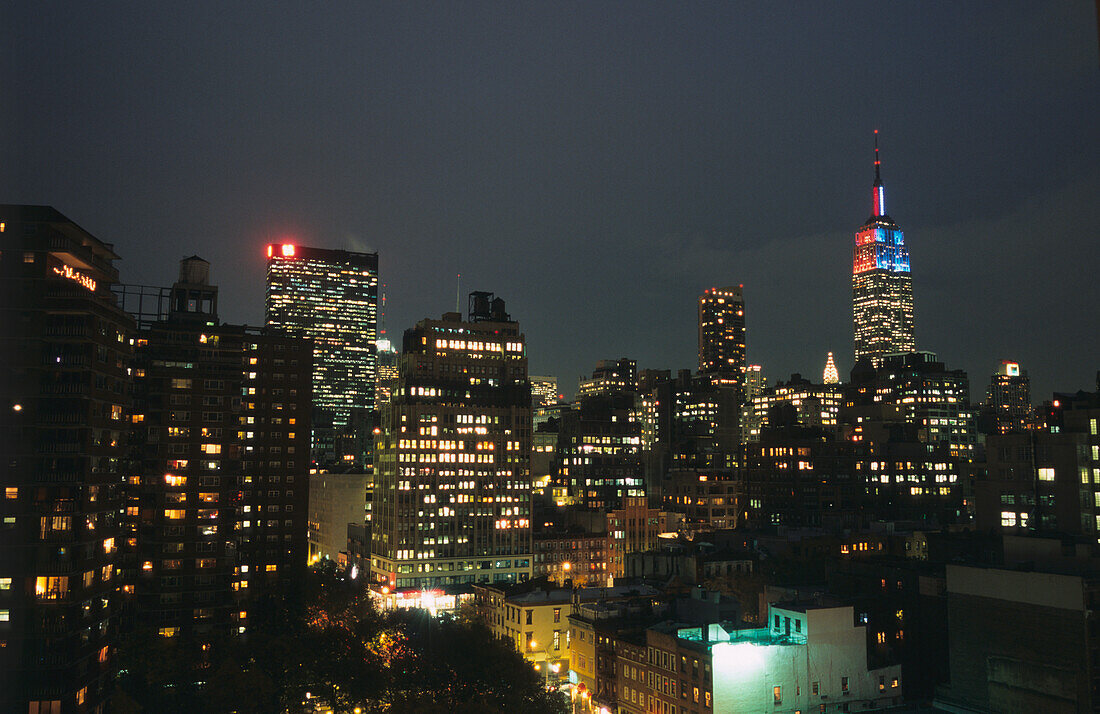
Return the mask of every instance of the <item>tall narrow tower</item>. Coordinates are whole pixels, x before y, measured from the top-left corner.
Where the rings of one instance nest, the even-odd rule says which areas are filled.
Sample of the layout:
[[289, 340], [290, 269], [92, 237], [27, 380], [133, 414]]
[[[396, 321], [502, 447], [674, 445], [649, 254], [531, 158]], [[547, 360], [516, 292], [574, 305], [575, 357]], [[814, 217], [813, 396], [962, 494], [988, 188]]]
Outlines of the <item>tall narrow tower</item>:
[[743, 383], [746, 367], [746, 346], [744, 304], [741, 285], [722, 288], [709, 288], [698, 298], [699, 372], [720, 379], [724, 378], [739, 386]]
[[886, 212], [884, 187], [881, 178], [878, 142], [876, 129], [874, 156], [873, 213], [855, 235], [852, 286], [853, 290], [854, 345], [855, 359], [870, 358], [877, 367], [884, 355], [895, 353], [907, 353], [916, 350], [913, 322], [913, 299], [909, 252], [904, 242], [903, 233]]

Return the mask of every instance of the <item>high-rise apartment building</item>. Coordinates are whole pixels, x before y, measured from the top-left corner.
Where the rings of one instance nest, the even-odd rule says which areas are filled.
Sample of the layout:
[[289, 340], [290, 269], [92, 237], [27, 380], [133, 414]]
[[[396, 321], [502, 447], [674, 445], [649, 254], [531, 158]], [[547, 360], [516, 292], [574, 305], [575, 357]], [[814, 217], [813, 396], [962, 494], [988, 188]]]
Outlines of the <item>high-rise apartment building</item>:
[[532, 562], [530, 465], [532, 417], [524, 335], [504, 311], [504, 301], [477, 293], [468, 322], [458, 313], [447, 313], [439, 320], [425, 319], [404, 334], [400, 373], [391, 401], [381, 409], [381, 432], [376, 441], [376, 473], [372, 518], [371, 579], [389, 588], [424, 587], [477, 582], [517, 582], [530, 578]]
[[130, 453], [136, 472], [130, 477], [123, 519], [124, 578], [134, 597], [134, 622], [164, 637], [211, 637], [248, 632], [249, 601], [298, 576], [307, 561], [307, 516], [312, 348], [309, 341], [260, 329], [219, 323], [216, 286], [209, 284], [209, 264], [196, 256], [181, 261], [179, 279], [171, 288], [168, 314], [136, 333]]
[[337, 431], [348, 426], [352, 409], [375, 409], [378, 293], [378, 253], [361, 253], [282, 244], [268, 246], [266, 324], [271, 329], [310, 339], [314, 342], [313, 407], [332, 413], [333, 426]]
[[991, 379], [987, 394], [986, 407], [992, 414], [994, 431], [1004, 434], [1013, 431], [1022, 431], [1035, 426], [1035, 413], [1031, 401], [1030, 381], [1026, 370], [1021, 370], [1019, 363], [1007, 360], [1002, 360]]
[[712, 377], [733, 380], [738, 387], [743, 381], [746, 369], [746, 336], [742, 285], [732, 287], [708, 288], [699, 298], [698, 304], [699, 358], [699, 372]]
[[110, 286], [119, 280], [113, 249], [49, 206], [0, 205], [0, 314], [4, 327], [0, 339], [0, 448], [5, 460], [0, 476], [0, 712], [106, 712], [116, 654], [120, 600], [118, 562], [120, 547], [119, 515], [127, 479], [126, 452], [132, 319], [118, 307]]
[[885, 355], [915, 351], [913, 295], [909, 253], [901, 230], [886, 213], [884, 188], [881, 178], [876, 129], [872, 215], [856, 233], [852, 276], [855, 361], [869, 358], [877, 365]]

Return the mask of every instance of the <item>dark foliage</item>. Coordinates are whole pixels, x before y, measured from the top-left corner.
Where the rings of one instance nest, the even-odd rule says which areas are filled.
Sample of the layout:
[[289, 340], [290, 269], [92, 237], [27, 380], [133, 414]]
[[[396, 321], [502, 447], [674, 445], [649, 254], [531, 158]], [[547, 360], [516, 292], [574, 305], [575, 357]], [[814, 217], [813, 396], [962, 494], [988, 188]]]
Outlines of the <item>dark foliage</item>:
[[559, 714], [568, 710], [563, 696], [544, 691], [538, 674], [514, 650], [494, 638], [485, 627], [468, 619], [437, 618], [419, 610], [377, 611], [359, 582], [344, 580], [330, 569], [311, 571], [298, 590], [252, 604], [248, 639], [207, 637], [202, 641], [179, 638], [166, 639], [138, 629], [121, 646], [119, 686], [114, 702], [116, 710], [154, 712], [301, 712], [307, 697], [325, 702], [336, 712], [463, 712], [523, 712]]

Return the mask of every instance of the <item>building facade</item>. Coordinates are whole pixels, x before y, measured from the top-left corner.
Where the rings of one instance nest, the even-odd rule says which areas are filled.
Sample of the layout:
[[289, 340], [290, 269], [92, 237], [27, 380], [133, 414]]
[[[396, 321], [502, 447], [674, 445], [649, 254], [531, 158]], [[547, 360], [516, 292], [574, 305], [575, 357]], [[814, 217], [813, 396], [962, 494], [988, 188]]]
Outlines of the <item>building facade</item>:
[[795, 411], [799, 423], [809, 427], [835, 428], [838, 424], [840, 409], [844, 402], [842, 388], [836, 383], [815, 384], [797, 374], [793, 374], [789, 380], [764, 389], [746, 405], [748, 420], [744, 431], [745, 441], [752, 442], [759, 441], [762, 430], [769, 426], [769, 414], [774, 407], [783, 404], [790, 405]]
[[382, 338], [376, 341], [376, 368], [377, 376], [375, 396], [376, 407], [380, 409], [383, 405], [389, 401], [392, 395], [393, 384], [399, 375], [399, 354], [388, 339]]
[[372, 578], [384, 587], [421, 587], [480, 582], [519, 582], [530, 577], [532, 564], [531, 519], [531, 408], [524, 335], [504, 311], [503, 301], [497, 299], [490, 314], [472, 311], [470, 321], [463, 321], [458, 313], [446, 313], [441, 320], [424, 319], [405, 333], [400, 373], [391, 402], [383, 408], [376, 446], [376, 475], [372, 517]]
[[977, 443], [976, 414], [970, 402], [969, 379], [965, 370], [949, 370], [931, 351], [892, 355], [881, 359], [876, 369], [866, 362], [857, 364], [852, 370], [851, 381], [845, 392], [845, 409], [854, 413], [887, 405], [898, 406], [903, 420], [920, 428], [920, 440], [930, 443], [937, 442], [946, 444], [952, 455], [967, 459], [973, 459]]
[[361, 253], [283, 244], [268, 246], [266, 324], [273, 330], [311, 339], [314, 345], [313, 405], [331, 414], [336, 429], [347, 426], [352, 409], [375, 409], [377, 379], [376, 354], [378, 303], [378, 253]]
[[759, 712], [878, 711], [901, 702], [901, 666], [868, 668], [867, 645], [863, 626], [856, 625], [852, 606], [823, 606], [810, 603], [782, 603], [769, 606], [767, 628], [729, 629], [718, 623], [686, 628], [669, 622], [646, 630], [647, 658], [643, 679], [646, 711], [667, 714], [691, 711], [731, 714], [738, 712]]
[[600, 360], [590, 377], [579, 380], [577, 394], [578, 401], [597, 396], [613, 396], [623, 394], [633, 395], [636, 389], [637, 381], [637, 370], [635, 360], [623, 357], [617, 360]]
[[884, 187], [881, 178], [876, 129], [873, 195], [873, 210], [869, 219], [855, 234], [852, 283], [855, 360], [870, 359], [875, 363], [887, 354], [911, 352], [915, 350], [913, 293], [909, 253], [902, 231], [886, 212]]
[[536, 409], [540, 407], [548, 407], [558, 403], [559, 399], [557, 378], [552, 376], [531, 376], [530, 379], [532, 391], [532, 408]]
[[309, 562], [314, 562], [323, 558], [338, 562], [340, 553], [348, 551], [349, 524], [363, 526], [368, 523], [367, 496], [373, 478], [371, 474], [327, 472], [312, 474], [309, 485]]
[[738, 387], [744, 379], [746, 367], [746, 336], [744, 306], [742, 291], [743, 285], [707, 289], [698, 299], [698, 371], [702, 374], [733, 380]]
[[151, 629], [163, 637], [248, 633], [248, 602], [300, 577], [306, 563], [312, 346], [308, 341], [259, 329], [219, 323], [216, 286], [208, 284], [209, 264], [196, 256], [182, 261], [167, 317], [136, 333], [134, 361], [134, 408], [130, 420], [130, 457], [136, 466], [127, 493], [124, 516], [124, 576], [133, 593], [132, 625]]
[[986, 397], [986, 408], [991, 412], [993, 420], [993, 431], [1002, 434], [1014, 431], [1024, 431], [1035, 427], [1035, 413], [1031, 400], [1030, 380], [1026, 371], [1021, 369], [1019, 363], [1003, 359], [991, 377]]
[[0, 423], [0, 448], [6, 460], [0, 479], [0, 710], [8, 712], [106, 712], [117, 646], [121, 588], [118, 565], [122, 537], [119, 520], [125, 483], [132, 476], [126, 467], [127, 419], [129, 415], [132, 319], [118, 307], [110, 287], [119, 280], [113, 249], [49, 206], [0, 206], [0, 314], [3, 318]]
[[1062, 713], [1094, 711], [1097, 704], [1097, 651], [1100, 645], [1092, 614], [1100, 596], [1100, 586], [1093, 568], [1083, 573], [973, 567], [946, 565], [947, 615], [950, 673], [949, 682], [937, 691], [936, 706], [947, 711], [1045, 712]]
[[535, 534], [533, 542], [534, 553], [533, 576], [546, 578], [559, 584], [571, 581], [574, 587], [583, 587], [587, 585], [604, 585], [607, 581], [608, 564], [606, 555], [607, 537], [602, 533], [590, 533], [578, 528], [576, 532], [545, 531]]

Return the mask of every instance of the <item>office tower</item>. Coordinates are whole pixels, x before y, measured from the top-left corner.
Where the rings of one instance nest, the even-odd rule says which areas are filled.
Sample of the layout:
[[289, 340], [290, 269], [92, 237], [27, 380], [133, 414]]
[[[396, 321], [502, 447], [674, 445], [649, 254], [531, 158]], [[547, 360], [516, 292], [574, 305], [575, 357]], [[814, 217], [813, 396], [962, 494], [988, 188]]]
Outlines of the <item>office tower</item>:
[[126, 469], [127, 423], [130, 401], [131, 319], [117, 305], [110, 286], [119, 279], [113, 249], [49, 206], [0, 205], [0, 312], [4, 327], [0, 343], [0, 449], [5, 459], [0, 481], [0, 708], [4, 712], [104, 712], [113, 679], [120, 608], [117, 560], [121, 543], [118, 520], [125, 481], [131, 476]]
[[305, 565], [312, 351], [309, 341], [256, 328], [219, 323], [216, 286], [209, 284], [209, 263], [195, 256], [181, 261], [178, 281], [171, 287], [166, 313], [136, 334], [131, 449], [136, 471], [129, 484], [123, 519], [125, 535], [125, 577], [134, 594], [134, 625], [167, 637], [210, 637], [248, 631], [249, 601], [271, 591], [278, 582], [294, 579]]
[[531, 376], [530, 380], [532, 391], [532, 407], [535, 408], [552, 406], [558, 402], [558, 393], [557, 378], [552, 376]]
[[389, 401], [392, 395], [393, 384], [398, 376], [399, 353], [388, 338], [385, 327], [386, 295], [384, 291], [386, 286], [382, 285], [383, 291], [381, 297], [381, 307], [379, 315], [378, 336], [376, 343], [376, 377], [375, 408], [380, 409], [382, 405]]
[[583, 378], [578, 382], [577, 399], [581, 400], [594, 396], [633, 395], [637, 387], [637, 372], [635, 360], [623, 357], [618, 360], [600, 360], [590, 378]]
[[1026, 371], [1020, 369], [1020, 363], [1004, 360], [998, 366], [992, 377], [987, 393], [986, 407], [992, 411], [994, 430], [998, 433], [1026, 430], [1034, 425], [1034, 410], [1031, 402], [1030, 381]]
[[469, 320], [463, 321], [459, 313], [445, 313], [441, 320], [425, 319], [404, 334], [400, 373], [391, 401], [381, 409], [380, 433], [376, 441], [376, 473], [372, 519], [372, 579], [388, 588], [424, 588], [472, 582], [518, 582], [531, 577], [531, 403], [524, 335], [504, 311], [504, 301], [487, 293], [472, 293]]
[[633, 412], [633, 399], [621, 395], [600, 395], [589, 397], [578, 403], [575, 408], [561, 412], [556, 450], [557, 482], [566, 484], [575, 503], [586, 509], [605, 510], [621, 507], [625, 497], [646, 496], [641, 448], [641, 423], [630, 418]]
[[856, 233], [852, 276], [855, 360], [869, 358], [877, 365], [885, 355], [915, 351], [913, 296], [909, 253], [901, 230], [886, 213], [884, 187], [881, 178], [876, 129], [872, 215]]
[[851, 373], [851, 384], [845, 388], [845, 411], [864, 414], [876, 419], [886, 407], [898, 407], [903, 421], [920, 426], [920, 440], [928, 443], [941, 442], [948, 445], [951, 456], [972, 460], [977, 441], [976, 416], [969, 401], [969, 378], [964, 370], [950, 370], [931, 352], [921, 351], [916, 353], [893, 355], [882, 359], [881, 367], [874, 368], [866, 361], [857, 363]]
[[283, 244], [268, 246], [266, 324], [270, 329], [314, 340], [313, 405], [331, 414], [335, 431], [348, 427], [351, 409], [375, 409], [378, 288], [378, 253], [360, 253]]
[[698, 301], [699, 359], [699, 372], [716, 378], [736, 380], [737, 386], [742, 383], [746, 369], [746, 347], [744, 305], [742, 294], [742, 285], [731, 287], [707, 289]]
[[393, 346], [389, 339], [381, 338], [376, 341], [376, 364], [377, 378], [375, 395], [376, 408], [380, 408], [391, 399], [394, 384], [399, 375], [399, 353]]
[[761, 424], [755, 419], [753, 409], [753, 399], [761, 394], [766, 387], [766, 382], [761, 365], [748, 365], [745, 374], [744, 396], [741, 414], [740, 426], [742, 443], [758, 440]]
[[839, 374], [833, 358], [833, 353], [829, 352], [823, 374], [823, 384], [839, 384]]

